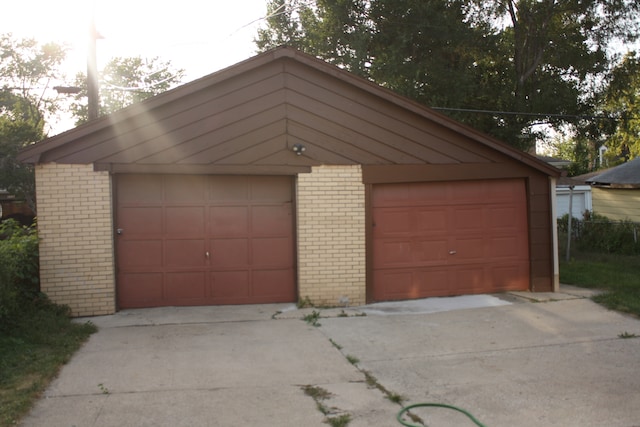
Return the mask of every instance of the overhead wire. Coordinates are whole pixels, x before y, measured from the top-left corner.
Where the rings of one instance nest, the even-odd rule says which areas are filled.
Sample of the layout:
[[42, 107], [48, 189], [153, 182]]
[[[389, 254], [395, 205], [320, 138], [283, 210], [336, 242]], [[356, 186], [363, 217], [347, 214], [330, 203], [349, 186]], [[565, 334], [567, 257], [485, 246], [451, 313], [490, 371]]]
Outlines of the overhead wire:
[[485, 114], [502, 115], [527, 116], [532, 117], [550, 117], [564, 119], [574, 119], [597, 120], [609, 120], [614, 121], [625, 120], [640, 120], [640, 116], [622, 117], [615, 117], [603, 115], [576, 115], [556, 113], [544, 113], [522, 112], [511, 111], [491, 110], [459, 108], [439, 107], [430, 107], [431, 109], [441, 111], [464, 112]]

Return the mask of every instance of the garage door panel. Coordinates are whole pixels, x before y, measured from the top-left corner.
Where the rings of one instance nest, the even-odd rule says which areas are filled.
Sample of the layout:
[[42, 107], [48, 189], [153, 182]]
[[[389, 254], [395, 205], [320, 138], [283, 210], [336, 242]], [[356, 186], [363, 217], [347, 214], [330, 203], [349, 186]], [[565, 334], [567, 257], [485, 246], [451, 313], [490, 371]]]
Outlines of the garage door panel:
[[409, 263], [411, 258], [411, 242], [406, 240], [398, 240], [394, 241], [386, 240], [384, 241], [379, 241], [377, 245], [374, 248], [373, 255], [374, 263], [381, 268], [396, 266], [400, 266]]
[[454, 284], [455, 284], [454, 294], [471, 294], [482, 293], [490, 283], [487, 283], [488, 281], [484, 265], [470, 265], [463, 267], [459, 267], [452, 272], [455, 276]]
[[248, 236], [250, 231], [249, 226], [249, 212], [250, 208], [246, 206], [215, 206], [210, 209], [210, 230], [208, 234], [212, 237], [221, 238], [243, 236]]
[[252, 235], [257, 237], [270, 236], [287, 236], [291, 235], [292, 218], [291, 217], [292, 209], [291, 204], [287, 203], [271, 206], [254, 206], [251, 213], [251, 219]]
[[209, 245], [211, 249], [210, 256], [211, 267], [216, 270], [247, 268], [250, 264], [249, 240], [245, 238], [237, 239], [226, 238], [222, 239], [211, 239]]
[[413, 271], [394, 270], [390, 271], [381, 270], [376, 272], [374, 279], [377, 285], [374, 291], [374, 299], [379, 300], [405, 299], [415, 291], [415, 286], [413, 280]]
[[165, 231], [167, 235], [188, 236], [203, 236], [205, 233], [205, 211], [203, 207], [167, 207], [165, 210]]
[[509, 203], [514, 200], [521, 200], [523, 196], [520, 186], [513, 185], [513, 181], [509, 180], [494, 180], [489, 183], [486, 190], [488, 198], [497, 201], [501, 201]]
[[124, 175], [119, 178], [118, 190], [117, 194], [118, 202], [121, 206], [128, 205], [138, 205], [142, 204], [147, 205], [161, 205], [163, 202], [163, 185], [161, 180], [154, 176], [150, 175]]
[[166, 281], [164, 298], [172, 301], [172, 304], [180, 305], [181, 304], [191, 304], [203, 300], [205, 296], [205, 271], [200, 272], [171, 272], [166, 274], [165, 281]]
[[411, 232], [411, 217], [410, 213], [404, 210], [380, 209], [377, 212], [374, 218], [374, 233], [378, 236], [391, 236], [401, 234], [406, 234]]
[[203, 206], [206, 195], [206, 176], [180, 175], [176, 175], [166, 180], [164, 188], [165, 196], [165, 200], [169, 201], [173, 204], [192, 204], [196, 203]]
[[293, 280], [293, 270], [253, 270], [253, 283], [260, 286], [253, 286], [252, 295], [257, 298], [267, 301], [273, 297], [277, 299], [295, 299], [295, 284]]
[[247, 177], [239, 176], [218, 176], [213, 179], [209, 179], [209, 190], [208, 194], [209, 200], [213, 201], [216, 203], [230, 203], [245, 202], [250, 200], [249, 183]]
[[403, 206], [403, 201], [406, 206], [406, 201], [409, 200], [409, 186], [407, 185], [399, 186], [401, 185], [378, 185], [375, 192], [372, 195], [372, 206], [382, 208], [386, 206]]
[[182, 267], [182, 268], [203, 267], [206, 265], [205, 246], [205, 240], [200, 240], [177, 239], [173, 240], [166, 240], [164, 244], [164, 265], [171, 268]]
[[450, 202], [464, 204], [471, 203], [475, 203], [479, 200], [485, 199], [482, 195], [484, 188], [484, 182], [466, 181], [461, 182], [454, 182], [447, 185], [451, 192], [450, 198]]
[[163, 295], [163, 279], [162, 274], [156, 273], [127, 273], [119, 276], [119, 282], [118, 303], [121, 308], [148, 307], [154, 306], [158, 303], [162, 301]]
[[455, 252], [453, 253], [448, 253], [448, 264], [454, 264], [472, 261], [482, 260], [486, 259], [485, 244], [485, 240], [481, 238], [458, 238], [451, 246], [450, 252]]
[[521, 253], [526, 250], [526, 243], [522, 240], [514, 236], [508, 236], [504, 237], [498, 237], [488, 240], [487, 251], [487, 256], [496, 259], [510, 259], [517, 258], [517, 254]]
[[416, 183], [407, 184], [409, 188], [409, 206], [418, 206], [427, 204], [430, 205], [434, 204], [438, 205], [445, 204], [450, 197], [450, 196], [446, 188], [439, 186], [427, 186]]
[[273, 267], [288, 268], [292, 255], [292, 243], [289, 238], [258, 238], [252, 240], [252, 265], [257, 268], [266, 267]]
[[506, 288], [513, 290], [524, 290], [529, 288], [529, 248], [525, 185], [523, 180], [506, 180], [468, 181], [374, 185], [372, 193], [374, 226], [372, 235], [373, 245], [373, 299], [394, 299], [470, 293], [498, 292]]
[[225, 271], [223, 272], [215, 272], [211, 273], [210, 290], [210, 294], [215, 304], [234, 299], [247, 299], [250, 295], [250, 273], [247, 271]]
[[445, 269], [438, 268], [428, 269], [390, 270], [377, 272], [375, 279], [376, 283], [380, 285], [373, 297], [379, 300], [390, 300], [413, 299], [445, 295], [448, 293], [450, 286], [450, 273]]
[[449, 255], [448, 253], [450, 245], [447, 239], [439, 240], [422, 240], [416, 239], [412, 249], [411, 259], [412, 263], [421, 266], [430, 264], [441, 265], [447, 262]]
[[275, 202], [286, 203], [292, 201], [292, 188], [288, 177], [280, 176], [266, 176], [256, 180], [252, 180], [250, 185], [251, 197], [253, 201], [258, 203], [263, 202], [273, 203]]
[[490, 226], [494, 231], [509, 228], [516, 228], [521, 229], [523, 225], [522, 222], [522, 215], [521, 208], [511, 207], [497, 207], [490, 210], [488, 217]]
[[516, 289], [527, 289], [529, 281], [528, 267], [526, 263], [522, 262], [508, 265], [493, 266], [492, 269], [493, 285], [497, 291], [506, 291]]
[[433, 235], [446, 235], [448, 217], [448, 213], [441, 210], [427, 209], [422, 208], [417, 210], [415, 214], [414, 232], [417, 232], [422, 235], [426, 234]]
[[163, 243], [161, 240], [129, 240], [125, 241], [121, 241], [118, 247], [119, 257], [119, 269], [161, 268], [163, 264], [163, 259], [162, 255]]
[[482, 233], [486, 227], [485, 222], [485, 213], [483, 208], [465, 208], [448, 209], [453, 220], [453, 227], [459, 230], [464, 230], [464, 232], [471, 232]]
[[143, 235], [148, 235], [152, 234], [159, 235], [162, 233], [162, 209], [155, 207], [129, 207], [127, 208], [123, 208], [124, 214], [119, 222], [119, 226], [128, 236]]

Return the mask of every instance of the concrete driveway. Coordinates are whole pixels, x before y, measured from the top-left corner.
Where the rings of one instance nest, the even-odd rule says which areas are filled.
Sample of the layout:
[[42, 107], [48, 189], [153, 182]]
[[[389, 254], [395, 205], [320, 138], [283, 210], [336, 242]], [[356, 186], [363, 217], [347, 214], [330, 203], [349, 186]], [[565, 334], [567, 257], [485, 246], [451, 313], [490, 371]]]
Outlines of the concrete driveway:
[[[640, 335], [640, 320], [602, 309], [576, 290], [565, 288], [557, 294], [517, 294], [424, 300], [424, 305], [378, 305], [342, 310], [294, 309], [287, 305], [174, 308], [123, 311], [115, 315], [90, 319], [101, 328], [65, 367], [24, 421], [23, 426], [326, 426], [327, 418], [350, 417], [349, 427], [401, 426], [394, 419], [401, 406], [385, 396], [405, 397], [404, 404], [435, 402], [463, 407], [486, 426], [625, 426], [640, 426], [640, 338], [620, 339], [619, 334]], [[441, 409], [411, 411], [428, 426], [475, 426], [461, 413]], [[316, 328], [299, 318], [320, 312]]]

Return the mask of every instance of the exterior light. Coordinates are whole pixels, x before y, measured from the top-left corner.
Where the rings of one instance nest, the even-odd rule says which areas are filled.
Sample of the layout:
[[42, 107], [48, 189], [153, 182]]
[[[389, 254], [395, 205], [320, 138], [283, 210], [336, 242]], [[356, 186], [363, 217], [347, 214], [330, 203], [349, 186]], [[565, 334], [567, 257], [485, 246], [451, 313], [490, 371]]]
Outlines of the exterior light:
[[292, 147], [293, 152], [295, 152], [298, 156], [302, 155], [303, 152], [306, 151], [306, 147], [304, 145], [300, 144], [294, 144]]

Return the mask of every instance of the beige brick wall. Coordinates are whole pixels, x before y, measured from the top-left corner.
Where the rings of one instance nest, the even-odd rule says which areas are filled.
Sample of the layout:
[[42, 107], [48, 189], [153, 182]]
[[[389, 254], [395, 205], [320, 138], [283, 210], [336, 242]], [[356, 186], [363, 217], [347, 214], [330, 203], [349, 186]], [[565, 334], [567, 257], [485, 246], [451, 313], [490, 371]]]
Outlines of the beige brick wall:
[[115, 313], [115, 287], [112, 228], [111, 182], [108, 172], [93, 172], [93, 165], [66, 165], [49, 163], [36, 166], [36, 179], [38, 214], [38, 225], [40, 241], [40, 264], [41, 288], [54, 302], [70, 306], [73, 316], [85, 316]]
[[365, 192], [359, 164], [352, 166], [328, 166], [314, 167], [311, 174], [298, 174], [297, 187], [297, 208], [298, 272], [299, 296], [301, 300], [308, 298], [313, 304], [335, 306], [340, 305], [340, 300], [345, 297], [349, 299], [349, 305], [360, 305], [365, 303], [366, 296], [365, 209]]

